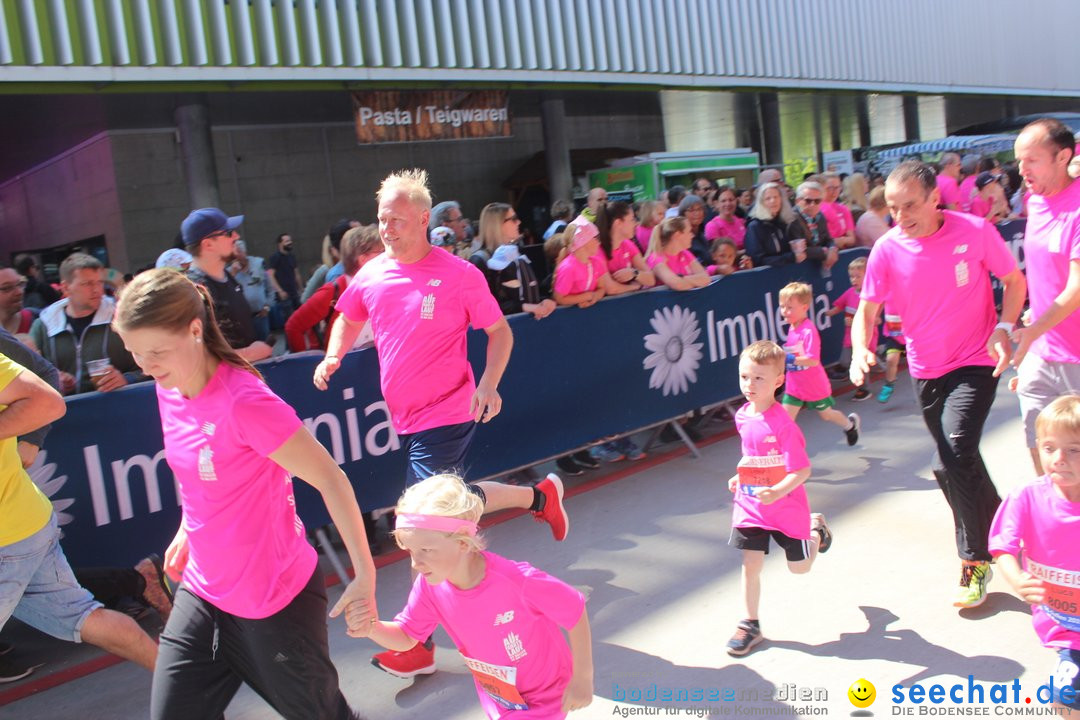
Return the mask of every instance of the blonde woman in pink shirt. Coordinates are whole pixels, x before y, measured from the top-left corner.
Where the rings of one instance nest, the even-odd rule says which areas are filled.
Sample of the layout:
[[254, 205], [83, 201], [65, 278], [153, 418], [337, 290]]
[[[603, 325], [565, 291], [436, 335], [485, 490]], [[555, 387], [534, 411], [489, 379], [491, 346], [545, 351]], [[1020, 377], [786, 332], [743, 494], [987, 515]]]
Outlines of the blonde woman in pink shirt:
[[329, 614], [334, 617], [345, 611], [350, 631], [369, 624], [376, 615], [374, 569], [355, 496], [344, 472], [298, 419], [296, 412], [269, 389], [258, 372], [229, 346], [217, 325], [207, 291], [170, 268], [142, 272], [124, 291], [112, 324], [143, 371], [155, 380], [167, 461], [176, 479], [183, 511], [180, 528], [165, 554], [165, 571], [180, 582], [171, 616], [161, 636], [151, 695], [151, 719], [219, 718], [242, 683], [248, 684], [285, 718], [355, 718], [339, 689], [337, 674], [328, 654], [325, 583], [295, 507], [292, 477], [299, 477], [319, 491], [348, 551], [355, 575]]
[[665, 220], [654, 228], [646, 261], [660, 282], [673, 290], [688, 290], [709, 285], [710, 277], [706, 270], [689, 250], [693, 237], [690, 222], [685, 218], [677, 216]]
[[635, 239], [639, 248], [644, 255], [647, 251], [653, 228], [664, 219], [665, 211], [665, 206], [662, 201], [644, 201], [639, 208], [638, 215], [639, 224], [635, 231]]
[[606, 295], [617, 295], [641, 289], [642, 285], [635, 280], [625, 284], [616, 281], [608, 271], [606, 260], [601, 252], [597, 226], [590, 222], [571, 223], [565, 232], [572, 237], [567, 243], [567, 254], [557, 267], [553, 284], [553, 295], [558, 305], [576, 305], [582, 309], [592, 306]]

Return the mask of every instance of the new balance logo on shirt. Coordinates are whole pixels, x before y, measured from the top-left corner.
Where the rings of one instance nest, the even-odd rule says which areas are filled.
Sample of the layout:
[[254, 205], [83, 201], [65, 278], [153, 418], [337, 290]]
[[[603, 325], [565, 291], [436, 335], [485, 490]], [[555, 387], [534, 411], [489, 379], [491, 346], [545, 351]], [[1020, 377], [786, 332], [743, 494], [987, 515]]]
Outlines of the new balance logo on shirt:
[[441, 284], [441, 280], [440, 279], [432, 278], [427, 283], [428, 286], [437, 287]]
[[501, 624], [505, 624], [511, 622], [514, 618], [514, 611], [512, 610], [504, 613], [498, 614], [495, 616], [494, 626], [498, 626]]

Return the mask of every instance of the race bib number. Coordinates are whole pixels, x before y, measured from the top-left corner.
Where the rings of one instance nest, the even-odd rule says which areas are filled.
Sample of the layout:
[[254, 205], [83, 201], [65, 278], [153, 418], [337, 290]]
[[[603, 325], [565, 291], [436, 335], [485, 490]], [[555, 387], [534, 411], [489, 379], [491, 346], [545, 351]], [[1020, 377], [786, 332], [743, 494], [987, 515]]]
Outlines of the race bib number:
[[753, 496], [758, 488], [773, 487], [788, 475], [783, 455], [770, 455], [768, 456], [744, 456], [737, 466], [740, 488], [744, 493]]
[[1042, 608], [1051, 618], [1065, 629], [1080, 633], [1080, 572], [1056, 568], [1028, 559], [1026, 565], [1026, 571], [1043, 582], [1046, 594]]
[[888, 337], [897, 338], [902, 337], [902, 333], [901, 316], [886, 314], [885, 317], [884, 334]]
[[462, 655], [464, 661], [479, 685], [498, 705], [508, 710], [527, 710], [528, 706], [516, 688], [516, 667], [494, 665]]

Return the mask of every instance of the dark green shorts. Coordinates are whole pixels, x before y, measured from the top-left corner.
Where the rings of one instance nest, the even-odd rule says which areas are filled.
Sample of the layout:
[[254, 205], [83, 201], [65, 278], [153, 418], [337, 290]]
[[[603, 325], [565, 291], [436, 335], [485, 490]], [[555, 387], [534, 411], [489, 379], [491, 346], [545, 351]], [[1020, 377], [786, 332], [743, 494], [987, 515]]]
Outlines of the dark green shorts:
[[806, 401], [792, 396], [785, 392], [781, 399], [782, 404], [819, 411], [831, 408], [835, 406], [835, 400], [830, 396], [820, 400], [814, 401]]

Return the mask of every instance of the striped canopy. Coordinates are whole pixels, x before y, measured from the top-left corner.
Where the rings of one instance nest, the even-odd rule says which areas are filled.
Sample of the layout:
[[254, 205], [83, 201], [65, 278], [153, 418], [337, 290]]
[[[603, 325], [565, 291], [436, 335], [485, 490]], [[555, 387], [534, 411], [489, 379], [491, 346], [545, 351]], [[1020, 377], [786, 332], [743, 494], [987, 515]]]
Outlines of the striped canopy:
[[1011, 134], [952, 136], [936, 140], [891, 148], [878, 153], [878, 157], [885, 158], [900, 158], [925, 153], [934, 153], [956, 151], [981, 154], [1002, 152], [1013, 148], [1016, 136]]

